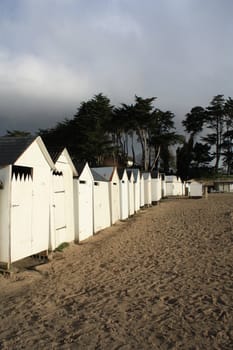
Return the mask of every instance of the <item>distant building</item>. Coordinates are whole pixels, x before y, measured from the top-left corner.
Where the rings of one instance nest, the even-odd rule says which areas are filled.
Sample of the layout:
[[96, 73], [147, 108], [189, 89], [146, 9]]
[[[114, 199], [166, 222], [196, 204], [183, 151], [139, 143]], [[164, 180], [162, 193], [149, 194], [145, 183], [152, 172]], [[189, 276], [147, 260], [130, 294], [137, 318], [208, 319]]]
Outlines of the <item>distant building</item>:
[[231, 179], [220, 179], [214, 180], [214, 190], [218, 192], [233, 192], [233, 178]]

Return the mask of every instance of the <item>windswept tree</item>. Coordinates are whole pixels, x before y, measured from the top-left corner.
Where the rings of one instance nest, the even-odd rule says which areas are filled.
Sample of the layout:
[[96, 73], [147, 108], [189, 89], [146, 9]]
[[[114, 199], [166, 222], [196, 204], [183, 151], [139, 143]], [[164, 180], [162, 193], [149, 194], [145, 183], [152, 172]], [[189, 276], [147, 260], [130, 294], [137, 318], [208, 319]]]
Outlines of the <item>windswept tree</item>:
[[[205, 165], [206, 166], [213, 160], [215, 160], [214, 169], [215, 173], [219, 171], [221, 157], [224, 156], [225, 163], [228, 163], [228, 170], [230, 169], [231, 153], [231, 127], [232, 119], [231, 115], [232, 105], [232, 101], [230, 98], [226, 102], [223, 95], [220, 94], [213, 97], [208, 107], [204, 109], [203, 107], [198, 106], [191, 109], [190, 113], [186, 114], [186, 119], [182, 122], [186, 132], [189, 132], [190, 142], [192, 140], [193, 148], [189, 153], [190, 154], [189, 161], [191, 167], [194, 163], [198, 167]], [[196, 144], [197, 137], [199, 137], [199, 142]], [[203, 136], [203, 131], [205, 132]]]
[[142, 154], [142, 165], [144, 170], [148, 171], [149, 167], [149, 148], [153, 119], [153, 110], [154, 108], [152, 104], [155, 101], [156, 97], [153, 97], [144, 99], [136, 95], [135, 98], [134, 112], [134, 116], [135, 130], [138, 137], [138, 140], [141, 146]]
[[207, 108], [207, 112], [206, 127], [212, 131], [204, 137], [203, 136], [203, 140], [216, 149], [213, 153], [215, 157], [215, 172], [218, 172], [221, 155], [223, 141], [224, 137], [225, 125], [225, 101], [224, 96], [219, 94], [219, 95], [214, 96], [210, 104]]
[[[135, 96], [135, 105], [130, 105], [122, 104], [121, 107], [115, 109], [114, 118], [112, 125], [113, 129], [115, 128], [117, 144], [128, 157], [130, 150], [135, 164], [135, 155], [134, 146], [137, 142], [141, 147], [142, 159], [142, 163], [141, 165], [144, 170], [157, 169], [159, 164], [163, 164], [163, 171], [169, 171], [169, 162], [171, 158], [170, 146], [180, 141], [180, 136], [175, 133], [174, 120], [174, 114], [169, 111], [164, 112], [157, 108], [154, 108], [153, 104], [155, 97], [144, 99], [138, 96]], [[131, 148], [129, 151], [129, 137], [130, 139]]]
[[[121, 107], [115, 109], [112, 127], [115, 131], [116, 135], [117, 145], [121, 147], [123, 153], [125, 153], [127, 157], [131, 151], [135, 162], [135, 157], [134, 144], [137, 142], [141, 145], [142, 161], [142, 168], [147, 171], [149, 167], [149, 149], [153, 116], [153, 111], [154, 107], [152, 104], [156, 98], [155, 97], [149, 98], [143, 98], [135, 95], [135, 103], [130, 105], [122, 104]], [[129, 150], [129, 137], [131, 140], [131, 150]], [[135, 135], [137, 137], [137, 141], [135, 139]]]
[[67, 147], [70, 152], [70, 147], [72, 140], [72, 134], [74, 131], [71, 127], [71, 120], [67, 119], [63, 120], [65, 121], [59, 122], [57, 123], [55, 127], [47, 129], [39, 129], [38, 134], [39, 135], [43, 138], [43, 140], [47, 146], [53, 146], [55, 145], [63, 147]]
[[110, 121], [112, 117], [113, 107], [110, 103], [110, 101], [107, 97], [100, 93], [101, 94], [96, 95], [90, 100], [81, 103], [73, 119], [64, 121], [58, 124], [55, 128], [47, 130], [40, 130], [39, 134], [42, 136], [46, 144], [54, 144], [66, 147], [74, 160], [81, 161], [89, 161], [90, 165], [100, 165], [106, 155], [112, 154], [112, 143], [108, 131]]
[[191, 164], [193, 168], [196, 168], [207, 167], [212, 160], [213, 160], [213, 156], [211, 156], [211, 146], [207, 144], [199, 143], [201, 142], [196, 142], [193, 148], [192, 153], [192, 159]]
[[182, 121], [182, 123], [184, 127], [186, 132], [189, 133], [191, 138], [195, 138], [194, 137], [202, 132], [203, 128], [207, 118], [207, 114], [206, 110], [203, 107], [199, 106], [195, 106], [197, 107], [193, 107], [190, 112], [186, 114], [186, 118]]
[[174, 120], [174, 114], [170, 111], [166, 111], [164, 112], [159, 109], [155, 109], [153, 113], [153, 119], [151, 125], [151, 130], [150, 145], [152, 157], [150, 157], [150, 167], [153, 171], [154, 168], [158, 169], [159, 164], [162, 160], [163, 169], [164, 173], [169, 171], [169, 164], [171, 157], [170, 146], [174, 145], [183, 141], [183, 137], [175, 133]]
[[207, 144], [204, 144], [197, 142], [194, 144], [193, 138], [189, 138], [188, 141], [184, 141], [183, 146], [177, 149], [177, 173], [181, 178], [182, 180], [186, 180], [194, 177], [199, 177], [204, 174], [206, 175], [210, 173], [211, 169], [208, 166], [210, 161], [213, 159], [210, 153], [211, 146]]
[[208, 115], [207, 110], [200, 106], [196, 106], [191, 109], [190, 112], [186, 114], [185, 118], [182, 122], [185, 130], [189, 135], [188, 141], [184, 141], [183, 146], [177, 149], [177, 170], [180, 177], [185, 180], [198, 174], [197, 168], [208, 165], [208, 164], [212, 159], [210, 155], [210, 148], [212, 147], [205, 143], [197, 142], [197, 140], [202, 132], [205, 126], [207, 119]]
[[225, 131], [223, 136], [222, 149], [223, 163], [226, 167], [228, 175], [229, 173], [230, 175], [233, 171], [233, 100], [231, 97], [227, 97], [229, 98], [225, 101]]
[[170, 146], [178, 142], [180, 137], [175, 133], [174, 126], [174, 114], [169, 111], [164, 112], [154, 107], [155, 97], [147, 98], [136, 96], [134, 104], [123, 104], [119, 107], [115, 108], [110, 104], [110, 100], [105, 96], [98, 94], [90, 100], [81, 103], [74, 117], [70, 120], [66, 119], [51, 129], [38, 131], [47, 145], [56, 144], [67, 148], [73, 158], [82, 161], [87, 161], [92, 165], [101, 165], [106, 157], [110, 157], [114, 159], [115, 163], [119, 162], [124, 165], [131, 155], [135, 166], [135, 147], [141, 148], [142, 160], [141, 169], [148, 170], [158, 166], [159, 162], [158, 160], [162, 160], [163, 168], [166, 172], [169, 168], [169, 162], [171, 158]]
[[193, 138], [189, 138], [187, 142], [184, 139], [183, 145], [177, 148], [176, 153], [176, 157], [177, 161], [176, 162], [177, 170], [177, 174], [182, 180], [182, 181], [186, 180], [190, 178], [191, 172], [191, 164], [193, 157]]
[[73, 143], [73, 153], [77, 154], [78, 158], [82, 157], [82, 160], [88, 160], [91, 164], [96, 165], [100, 165], [103, 161], [104, 157], [112, 153], [112, 145], [111, 140], [109, 136], [108, 129], [110, 121], [112, 117], [113, 107], [110, 103], [109, 99], [101, 94], [99, 94], [94, 96], [94, 98], [86, 102], [82, 102], [80, 107], [72, 122], [74, 129], [78, 131], [79, 137], [81, 139], [77, 139], [75, 146]]
[[129, 157], [130, 152], [132, 152], [133, 160], [134, 165], [135, 163], [135, 153], [134, 148], [135, 144], [134, 135], [134, 109], [133, 105], [128, 105], [123, 103], [120, 107], [115, 108], [113, 112], [112, 122], [111, 122], [109, 131], [110, 131], [112, 135], [112, 139], [115, 146], [116, 157], [122, 161], [123, 163], [126, 162]]

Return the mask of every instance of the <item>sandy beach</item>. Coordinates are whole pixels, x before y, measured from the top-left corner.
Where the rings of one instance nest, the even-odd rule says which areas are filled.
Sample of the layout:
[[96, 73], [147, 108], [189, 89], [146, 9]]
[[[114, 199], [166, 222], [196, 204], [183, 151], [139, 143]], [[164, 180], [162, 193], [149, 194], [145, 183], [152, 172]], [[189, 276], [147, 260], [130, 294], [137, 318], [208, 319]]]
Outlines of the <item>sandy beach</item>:
[[124, 350], [139, 349], [233, 349], [233, 194], [210, 194], [208, 199], [166, 199], [159, 205], [143, 210], [125, 222], [120, 222], [78, 245], [72, 244], [62, 252], [56, 252], [51, 262], [31, 269], [22, 269], [10, 278], [6, 278], [0, 275], [0, 349], [120, 349]]

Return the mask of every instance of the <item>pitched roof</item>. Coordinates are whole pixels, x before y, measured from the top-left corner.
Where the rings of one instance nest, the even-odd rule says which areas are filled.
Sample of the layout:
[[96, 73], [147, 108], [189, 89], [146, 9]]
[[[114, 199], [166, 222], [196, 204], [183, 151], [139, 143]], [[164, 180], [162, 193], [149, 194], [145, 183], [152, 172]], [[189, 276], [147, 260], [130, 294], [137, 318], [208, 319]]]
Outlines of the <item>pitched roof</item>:
[[121, 178], [122, 180], [125, 170], [124, 168], [117, 168], [117, 172], [120, 180]]
[[55, 164], [56, 164], [58, 160], [62, 153], [64, 154], [68, 161], [72, 169], [73, 173], [74, 176], [78, 176], [78, 173], [73, 161], [72, 160], [69, 154], [69, 153], [65, 147], [61, 146], [57, 146], [53, 145], [52, 147], [51, 145], [46, 147], [50, 156]]
[[151, 178], [155, 179], [158, 178], [159, 178], [159, 172], [157, 170], [153, 170], [151, 173]]
[[144, 180], [147, 180], [151, 178], [151, 176], [150, 172], [142, 172], [142, 177], [143, 175]]
[[36, 137], [29, 136], [27, 137], [0, 137], [0, 166], [6, 166], [12, 164], [14, 164], [20, 156], [30, 145], [35, 139]]
[[136, 168], [132, 168], [132, 170], [134, 177], [134, 178], [136, 182], [139, 178], [140, 180], [140, 170]]
[[52, 145], [54, 146], [48, 145], [50, 146], [46, 146], [47, 149], [54, 163], [56, 163], [56, 162], [64, 149], [64, 147], [62, 146], [58, 146]]
[[127, 169], [126, 172], [127, 172], [128, 180], [130, 180], [132, 175], [133, 175], [134, 178], [134, 175], [132, 169]]
[[34, 141], [36, 141], [51, 169], [55, 169], [55, 166], [40, 136], [27, 136], [25, 137], [0, 137], [0, 167], [3, 167], [9, 165], [13, 165], [18, 159]]
[[82, 172], [86, 164], [86, 162], [79, 162], [76, 160], [73, 161], [74, 166], [77, 171], [78, 175], [77, 177], [79, 177], [79, 176]]
[[114, 170], [116, 168], [112, 167], [95, 167], [97, 168], [93, 168], [95, 172], [96, 172], [102, 176], [109, 181], [111, 181], [113, 176]]
[[107, 182], [107, 179], [106, 179], [95, 171], [95, 170], [91, 168], [91, 171], [94, 181], [98, 181]]

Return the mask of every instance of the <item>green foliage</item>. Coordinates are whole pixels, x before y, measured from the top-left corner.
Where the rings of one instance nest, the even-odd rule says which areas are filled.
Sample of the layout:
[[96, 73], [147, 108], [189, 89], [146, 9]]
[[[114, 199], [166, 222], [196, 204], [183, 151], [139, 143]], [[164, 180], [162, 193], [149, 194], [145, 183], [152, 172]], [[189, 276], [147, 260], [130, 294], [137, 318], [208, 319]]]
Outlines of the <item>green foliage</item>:
[[78, 110], [73, 119], [58, 123], [54, 129], [46, 130], [40, 130], [40, 134], [47, 145], [51, 145], [55, 144], [61, 146], [66, 147], [70, 153], [73, 159], [81, 162], [84, 161], [89, 161], [91, 166], [98, 165], [103, 157], [112, 153], [112, 143], [108, 131], [109, 126], [112, 116], [113, 108], [110, 104], [110, 100], [101, 94], [96, 95], [90, 100], [86, 102], [82, 102]]
[[68, 244], [70, 243], [64, 242], [60, 244], [55, 250], [55, 251], [60, 252], [61, 252], [70, 245]]
[[182, 123], [185, 128], [185, 130], [193, 136], [201, 132], [203, 129], [204, 124], [207, 118], [207, 114], [206, 110], [203, 107], [197, 106], [193, 108], [192, 108], [190, 112], [186, 114], [186, 119], [182, 121]]
[[46, 130], [40, 130], [39, 133], [48, 146], [56, 145], [67, 148], [73, 159], [81, 162], [88, 161], [91, 166], [102, 165], [105, 158], [109, 157], [120, 160], [124, 165], [132, 154], [134, 166], [136, 164], [134, 147], [137, 142], [141, 146], [142, 158], [141, 168], [145, 170], [152, 168], [158, 168], [159, 164], [163, 164], [163, 169], [169, 169], [169, 163], [171, 159], [171, 153], [169, 147], [173, 145], [181, 140], [181, 136], [176, 134], [174, 129], [174, 114], [169, 111], [164, 112], [153, 107], [156, 97], [144, 98], [135, 95], [135, 103], [130, 105], [124, 104], [117, 108], [115, 108], [110, 104], [110, 100], [102, 94], [98, 94], [88, 101], [81, 103], [74, 117], [70, 120], [66, 119], [62, 122], [58, 123], [54, 128]]
[[191, 137], [188, 142], [184, 141], [182, 147], [178, 147], [176, 152], [177, 160], [177, 174], [182, 178], [180, 179], [185, 180], [189, 178], [190, 176], [190, 165], [192, 160], [193, 144], [193, 138]]
[[129, 157], [129, 136], [131, 139], [132, 151], [134, 164], [135, 163], [134, 148], [133, 146], [135, 142], [134, 137], [136, 136], [141, 147], [142, 157], [142, 162], [141, 167], [145, 170], [156, 168], [158, 169], [159, 163], [163, 165], [163, 169], [169, 169], [169, 163], [171, 159], [171, 154], [169, 149], [170, 145], [173, 145], [181, 140], [181, 136], [176, 134], [174, 131], [174, 114], [169, 111], [164, 112], [154, 107], [153, 104], [156, 98], [154, 97], [144, 99], [138, 96], [135, 96], [135, 104], [131, 105], [122, 104], [120, 108], [116, 108], [114, 111], [113, 121], [112, 126], [116, 133], [114, 140], [119, 150], [121, 150], [122, 154], [127, 154]]
[[215, 168], [216, 172], [218, 171], [221, 153], [225, 123], [224, 119], [225, 111], [225, 101], [223, 95], [215, 95], [210, 103], [210, 104], [207, 108], [207, 116], [206, 125], [212, 132], [207, 135], [206, 140], [210, 145], [214, 145], [215, 146], [215, 150], [214, 155], [216, 160], [215, 163]]
[[[233, 101], [230, 97], [225, 100], [223, 95], [220, 94], [213, 97], [208, 107], [204, 109], [203, 107], [198, 106], [191, 109], [190, 113], [186, 114], [186, 118], [182, 123], [184, 126], [186, 131], [189, 133], [193, 143], [192, 149], [189, 149], [188, 153], [189, 161], [189, 172], [196, 167], [197, 168], [210, 167], [209, 165], [212, 160], [215, 160], [214, 171], [216, 174], [218, 173], [221, 159], [229, 174], [233, 171]], [[205, 129], [205, 135], [201, 136], [202, 143], [194, 143], [194, 137], [201, 133]], [[185, 146], [178, 157], [180, 157], [186, 148]], [[187, 175], [187, 169], [183, 172]]]
[[213, 158], [210, 154], [210, 152], [211, 146], [207, 144], [203, 144], [198, 142], [196, 142], [193, 148], [192, 153], [192, 166], [195, 167], [203, 167], [208, 165]]
[[[182, 122], [185, 130], [189, 135], [187, 142], [183, 135], [177, 135], [174, 125], [175, 115], [170, 111], [163, 111], [153, 106], [157, 97], [144, 98], [135, 95], [134, 103], [128, 105], [123, 103], [117, 108], [111, 105], [109, 98], [100, 93], [89, 100], [81, 103], [72, 119], [65, 119], [57, 124], [54, 128], [41, 130], [38, 133], [49, 147], [55, 145], [67, 148], [73, 160], [80, 162], [88, 161], [91, 166], [102, 165], [107, 157], [115, 161], [119, 161], [122, 165], [126, 165], [128, 158], [133, 159], [133, 164], [145, 170], [156, 169], [168, 173], [174, 158], [171, 153], [171, 146], [179, 144], [177, 151], [177, 172], [183, 178], [191, 177], [194, 173], [199, 174], [203, 172], [208, 174], [219, 173], [221, 161], [229, 175], [233, 172], [233, 99], [229, 96], [226, 100], [222, 94], [214, 96], [208, 107], [204, 108], [200, 106], [193, 107]], [[8, 131], [5, 137], [30, 136], [29, 132], [16, 130]], [[141, 148], [142, 158], [141, 164], [136, 164], [135, 153], [135, 145]], [[215, 160], [214, 170], [210, 163]]]
[[159, 164], [162, 165], [162, 171], [166, 173], [168, 172], [170, 167], [170, 163], [172, 160], [172, 156], [170, 150], [170, 146], [173, 145], [178, 144], [183, 142], [183, 136], [179, 135], [174, 132], [175, 127], [174, 126], [174, 114], [170, 111], [166, 111], [164, 112], [156, 108], [153, 113], [153, 120], [151, 124], [150, 145], [153, 150], [155, 155], [151, 168], [158, 168]]

